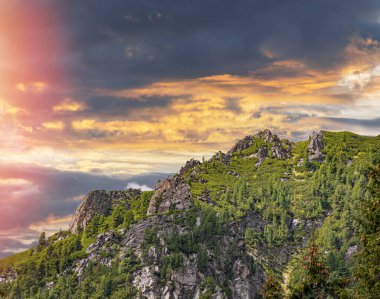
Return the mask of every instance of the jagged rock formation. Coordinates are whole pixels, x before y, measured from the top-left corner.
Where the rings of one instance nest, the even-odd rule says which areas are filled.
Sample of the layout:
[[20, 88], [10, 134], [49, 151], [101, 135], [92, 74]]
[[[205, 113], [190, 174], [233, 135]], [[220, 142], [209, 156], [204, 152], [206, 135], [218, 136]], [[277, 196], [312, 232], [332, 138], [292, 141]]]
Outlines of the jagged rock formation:
[[269, 129], [264, 129], [266, 130], [261, 131], [255, 135], [258, 136], [256, 137], [263, 139], [266, 143], [277, 144], [281, 142], [277, 135], [273, 134]]
[[226, 154], [220, 151], [219, 151], [210, 159], [213, 160], [213, 159], [217, 160], [226, 165], [228, 165], [230, 164], [230, 160], [232, 156], [230, 152], [229, 152]]
[[274, 143], [272, 147], [272, 157], [280, 159], [289, 159], [291, 156], [292, 145], [288, 140], [284, 140], [286, 141]]
[[[234, 153], [241, 152], [251, 147], [254, 143], [256, 138], [262, 139], [268, 146], [262, 146], [259, 148], [257, 153], [251, 156], [256, 157], [259, 159], [255, 166], [260, 166], [265, 159], [269, 154], [268, 147], [270, 148], [270, 153], [273, 158], [284, 159], [289, 159], [291, 156], [292, 144], [287, 140], [281, 141], [279, 137], [271, 132], [268, 128], [264, 130], [259, 132], [255, 136], [250, 135], [238, 141], [228, 152], [226, 156], [229, 160]], [[219, 156], [223, 156], [220, 153]]]
[[261, 146], [260, 148], [259, 146], [258, 152], [252, 156], [259, 158], [258, 159], [258, 162], [256, 162], [255, 166], [260, 166], [265, 159], [266, 158], [268, 157], [268, 150], [266, 146]]
[[[74, 270], [82, 281], [85, 274], [84, 270], [91, 260], [109, 266], [112, 257], [117, 256], [121, 261], [132, 251], [140, 259], [145, 261], [144, 266], [133, 273], [133, 286], [140, 291], [144, 298], [199, 298], [202, 293], [202, 284], [206, 277], [199, 267], [201, 257], [197, 253], [181, 254], [182, 266], [175, 269], [166, 279], [165, 283], [162, 283], [162, 261], [170, 255], [171, 251], [168, 237], [177, 232], [182, 236], [189, 233], [189, 229], [184, 222], [179, 220], [188, 218], [187, 213], [182, 214], [162, 215], [154, 215], [133, 225], [118, 238], [112, 231], [99, 235], [96, 241], [87, 249], [88, 257], [78, 261]], [[257, 298], [264, 274], [263, 269], [258, 265], [253, 269], [251, 256], [247, 250], [244, 240], [244, 230], [242, 224], [230, 223], [227, 232], [219, 237], [225, 249], [218, 254], [208, 248], [206, 244], [208, 240], [201, 241], [201, 245], [206, 251], [208, 261], [207, 266], [209, 271], [215, 275], [219, 281], [223, 281], [231, 291], [233, 298], [244, 299]], [[157, 239], [153, 244], [146, 244], [144, 240], [144, 233], [148, 230], [152, 231]], [[216, 288], [211, 298], [228, 298], [220, 288]], [[197, 221], [196, 227], [202, 225], [201, 221]], [[236, 252], [231, 256], [232, 249]], [[253, 219], [246, 219], [251, 223]], [[200, 219], [200, 213], [197, 218]]]
[[228, 152], [229, 155], [232, 155], [233, 153], [242, 151], [248, 148], [252, 145], [254, 141], [253, 140], [253, 136], [249, 135], [238, 141]]
[[[273, 134], [270, 130], [266, 129], [256, 134], [257, 137], [262, 139], [267, 143], [271, 144], [272, 146], [271, 150], [271, 154], [273, 158], [284, 159], [289, 159], [291, 156], [292, 144], [287, 140], [281, 141], [277, 135]], [[263, 153], [261, 153], [261, 159], [259, 159], [258, 165], [262, 164]]]
[[[177, 216], [173, 216], [156, 217], [150, 218], [149, 222], [150, 227], [159, 227], [157, 234], [160, 242], [150, 247], [146, 257], [149, 261], [149, 264], [136, 273], [134, 279], [134, 284], [137, 289], [141, 289], [143, 294], [147, 298], [199, 298], [202, 293], [201, 287], [206, 275], [199, 270], [199, 256], [195, 253], [188, 255], [183, 255], [183, 266], [177, 269], [170, 275], [169, 280], [164, 286], [160, 282], [159, 270], [160, 268], [160, 258], [169, 252], [168, 245], [164, 237], [173, 233], [173, 231], [180, 231], [185, 235], [187, 228], [183, 225], [175, 225], [174, 227], [168, 223], [174, 223]], [[214, 273], [219, 281], [225, 281], [228, 286], [232, 291], [233, 298], [249, 299], [257, 297], [260, 284], [260, 275], [264, 275], [262, 271], [259, 267], [254, 273], [248, 261], [251, 259], [246, 250], [244, 242], [240, 242], [244, 238], [237, 226], [232, 225], [229, 229], [229, 233], [221, 237], [225, 248], [235, 245], [238, 252], [238, 256], [231, 257], [227, 250], [223, 250], [218, 257], [213, 251], [207, 251], [208, 258], [210, 262], [208, 266], [210, 271]], [[133, 235], [127, 235], [126, 244], [135, 248], [138, 255], [142, 255], [141, 245]], [[211, 298], [228, 298], [220, 289], [215, 291]], [[231, 269], [231, 277], [226, 276], [227, 267]], [[141, 229], [136, 229], [133, 231], [141, 231]]]
[[95, 215], [101, 214], [107, 216], [111, 213], [114, 206], [120, 204], [124, 204], [128, 205], [127, 200], [132, 198], [137, 195], [141, 194], [141, 190], [131, 189], [126, 190], [118, 191], [110, 191], [100, 190], [94, 191], [88, 194], [88, 195], [76, 210], [69, 225], [70, 231], [73, 233], [77, 233], [81, 231], [88, 225]]
[[186, 162], [186, 163], [180, 170], [179, 175], [183, 176], [185, 174], [190, 170], [194, 169], [197, 166], [201, 164], [200, 161], [194, 159], [190, 159], [190, 160]]
[[92, 262], [96, 262], [107, 266], [111, 266], [112, 260], [117, 254], [120, 249], [120, 241], [118, 236], [112, 231], [109, 231], [104, 233], [97, 236], [96, 241], [89, 246], [86, 250], [87, 257], [78, 261], [77, 262], [74, 268], [75, 273], [77, 274], [80, 279], [82, 279], [85, 272], [86, 267]]
[[174, 210], [181, 210], [189, 208], [192, 206], [192, 198], [189, 185], [183, 182], [183, 179], [179, 176], [174, 176], [167, 179], [157, 184], [154, 194], [150, 202], [148, 209], [147, 215], [166, 212]]
[[323, 135], [323, 131], [319, 131], [321, 132], [313, 132], [311, 136], [310, 137], [310, 142], [308, 146], [308, 151], [309, 155], [308, 158], [309, 162], [315, 161], [319, 162], [323, 162], [324, 160], [323, 153], [322, 155], [322, 150], [324, 147]]

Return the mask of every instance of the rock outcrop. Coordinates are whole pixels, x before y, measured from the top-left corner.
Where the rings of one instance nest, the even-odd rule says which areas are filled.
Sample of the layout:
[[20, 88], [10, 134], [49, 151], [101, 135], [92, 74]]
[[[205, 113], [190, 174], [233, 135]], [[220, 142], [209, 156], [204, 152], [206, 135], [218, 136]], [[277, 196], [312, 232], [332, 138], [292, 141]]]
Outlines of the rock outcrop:
[[266, 143], [271, 143], [275, 144], [280, 143], [280, 140], [277, 135], [273, 134], [269, 129], [264, 129], [266, 130], [261, 131], [256, 134], [256, 137], [263, 139]]
[[112, 209], [112, 200], [105, 190], [99, 190], [89, 193], [88, 195], [75, 212], [70, 224], [69, 225], [71, 233], [76, 233], [81, 231], [88, 225], [95, 215], [102, 214], [107, 216], [111, 213]]
[[182, 177], [178, 176], [174, 176], [167, 179], [161, 182], [156, 185], [155, 192], [150, 201], [150, 203], [147, 211], [147, 215], [150, 215], [158, 213], [162, 213], [174, 210], [180, 210], [187, 209], [191, 207], [193, 203], [192, 198], [190, 191], [190, 186], [184, 182]]
[[[264, 272], [260, 264], [256, 264], [245, 246], [244, 235], [244, 229], [238, 224], [234, 223], [226, 227], [226, 232], [217, 238], [224, 250], [217, 254], [208, 244], [209, 240], [200, 240], [199, 245], [205, 253], [207, 257], [203, 270], [200, 267], [200, 255], [196, 253], [177, 253], [177, 258], [181, 261], [180, 266], [172, 268], [169, 273], [163, 274], [162, 261], [169, 259], [174, 255], [169, 244], [174, 232], [180, 236], [184, 236], [190, 233], [189, 228], [186, 223], [187, 213], [182, 213], [159, 215], [153, 215], [132, 225], [128, 230], [122, 233], [121, 237], [117, 237], [111, 232], [100, 235], [95, 242], [91, 244], [87, 252], [89, 256], [79, 261], [75, 270], [80, 279], [85, 275], [84, 269], [91, 260], [107, 265], [111, 256], [116, 261], [121, 261], [132, 252], [140, 262], [141, 266], [133, 274], [133, 285], [141, 294], [145, 298], [191, 298], [198, 299], [205, 293], [204, 282], [207, 276], [206, 272], [212, 274], [215, 278], [215, 282], [222, 284], [231, 292], [232, 298], [241, 299], [249, 299], [258, 298], [264, 275]], [[216, 286], [210, 298], [229, 298], [224, 290]], [[146, 231], [150, 231], [156, 240], [152, 243], [147, 243], [144, 238]], [[197, 227], [202, 226], [201, 214], [197, 214]], [[253, 224], [257, 222], [247, 218], [247, 222]], [[116, 247], [117, 253], [113, 251]]]
[[179, 174], [182, 176], [184, 175], [189, 171], [193, 169], [197, 166], [201, 164], [200, 161], [194, 159], [190, 159], [190, 160], [186, 162], [186, 163], [180, 170]]
[[226, 165], [229, 165], [232, 155], [230, 150], [227, 154], [226, 154], [220, 151], [219, 151], [210, 159], [213, 160], [213, 159], [217, 160]]
[[263, 146], [259, 147], [258, 152], [247, 157], [247, 158], [254, 157], [258, 158], [258, 163], [257, 161], [256, 166], [260, 166], [262, 163], [269, 155], [268, 147], [270, 148], [270, 153], [272, 158], [284, 159], [288, 159], [292, 156], [291, 152], [293, 147], [291, 142], [287, 140], [282, 140], [276, 135], [272, 133], [268, 128], [264, 130], [259, 132], [255, 135], [249, 135], [240, 140], [225, 154], [222, 152], [218, 152], [214, 155], [212, 159], [218, 160], [224, 164], [229, 165], [232, 157], [236, 153], [240, 153], [245, 150], [250, 148], [256, 142], [257, 138], [262, 139], [268, 146]]
[[242, 151], [248, 148], [253, 145], [254, 139], [253, 141], [253, 136], [251, 136], [249, 135], [240, 140], [229, 150], [227, 154], [232, 155], [233, 153]]
[[252, 156], [259, 158], [255, 165], [256, 166], [260, 166], [264, 160], [268, 157], [268, 150], [266, 146], [261, 146], [260, 148], [259, 146], [258, 152]]
[[[271, 145], [271, 154], [272, 158], [284, 159], [288, 159], [292, 156], [291, 152], [292, 148], [292, 144], [287, 140], [285, 140], [281, 141], [279, 137], [271, 132], [270, 130], [266, 129], [256, 134], [256, 137], [263, 139], [263, 141]], [[268, 155], [269, 154], [265, 152], [265, 150], [260, 147], [257, 156], [260, 160], [256, 163], [258, 167]]]
[[273, 144], [272, 149], [272, 156], [273, 158], [284, 159], [289, 159], [291, 156], [292, 145], [291, 144], [288, 140], [284, 140], [286, 141], [275, 143]]
[[83, 230], [91, 221], [95, 215], [101, 214], [106, 216], [110, 215], [114, 206], [120, 204], [124, 204], [128, 206], [128, 200], [132, 199], [134, 196], [138, 195], [142, 192], [137, 189], [127, 189], [129, 190], [113, 191], [98, 190], [90, 193], [88, 195], [76, 210], [69, 225], [70, 231], [73, 233], [77, 233]]
[[321, 132], [313, 132], [311, 136], [310, 137], [310, 142], [308, 146], [308, 151], [309, 155], [308, 158], [309, 162], [315, 161], [319, 162], [323, 162], [324, 160], [323, 153], [322, 155], [322, 150], [324, 147], [323, 135], [323, 131], [319, 131]]

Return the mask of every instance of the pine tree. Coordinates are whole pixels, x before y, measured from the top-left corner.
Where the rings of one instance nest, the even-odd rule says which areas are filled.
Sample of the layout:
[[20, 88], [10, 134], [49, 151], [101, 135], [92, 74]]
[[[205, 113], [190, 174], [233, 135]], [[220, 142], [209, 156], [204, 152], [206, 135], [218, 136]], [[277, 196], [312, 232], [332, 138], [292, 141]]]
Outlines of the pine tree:
[[304, 268], [306, 271], [306, 277], [304, 278], [303, 291], [303, 298], [327, 298], [328, 291], [327, 286], [328, 271], [325, 265], [323, 259], [315, 242], [316, 241], [312, 241], [304, 260]]
[[263, 285], [262, 294], [262, 295], [264, 299], [280, 299], [285, 297], [284, 291], [283, 290], [280, 284], [277, 279], [275, 279], [272, 275], [268, 275]]
[[42, 232], [39, 238], [37, 249], [39, 251], [41, 251], [45, 246], [46, 248], [47, 243], [46, 236], [45, 232]]
[[368, 199], [364, 199], [360, 207], [358, 220], [361, 244], [361, 249], [358, 254], [357, 259], [357, 266], [355, 270], [356, 277], [358, 281], [356, 288], [356, 295], [361, 298], [378, 298], [380, 291], [380, 165], [373, 169], [370, 175], [369, 189], [372, 196]]

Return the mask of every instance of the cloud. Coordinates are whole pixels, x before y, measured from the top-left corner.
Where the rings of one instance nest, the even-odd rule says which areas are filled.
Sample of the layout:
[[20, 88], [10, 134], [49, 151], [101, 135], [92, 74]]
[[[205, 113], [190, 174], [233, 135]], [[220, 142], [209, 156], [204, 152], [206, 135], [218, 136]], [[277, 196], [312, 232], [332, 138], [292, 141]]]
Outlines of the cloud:
[[[102, 0], [32, 1], [0, 1], [0, 8], [5, 17], [0, 20], [2, 66], [0, 70], [0, 127], [4, 133], [0, 140], [0, 230], [25, 230], [34, 236], [41, 226], [48, 229], [63, 221], [78, 205], [78, 199], [94, 188], [123, 189], [128, 182], [152, 188], [160, 172], [175, 172], [185, 160], [210, 155], [215, 151], [228, 149], [236, 139], [268, 127], [283, 137], [302, 140], [313, 130], [350, 130], [364, 134], [378, 134], [379, 122], [380, 59], [379, 2], [370, 0], [290, 1], [286, 3], [260, 0], [249, 1], [207, 0], [187, 2], [160, 1], [112, 1], [112, 5]], [[152, 176], [138, 177], [133, 175], [152, 172]]]
[[64, 1], [59, 9], [74, 52], [69, 63], [76, 78], [88, 78], [87, 84], [115, 88], [136, 86], [163, 79], [190, 78], [227, 73], [237, 75], [245, 75], [249, 72], [277, 59], [286, 60], [298, 59], [313, 68], [327, 69], [345, 62], [344, 52], [349, 40], [358, 33], [378, 38], [378, 14], [380, 5], [375, 1], [317, 1], [310, 3], [295, 1], [285, 4], [274, 3], [259, 0], [246, 2], [214, 1], [197, 1], [187, 4], [164, 1], [148, 1], [143, 4], [132, 1], [117, 1], [111, 6], [107, 6], [100, 0], [93, 1]]
[[55, 130], [63, 130], [65, 125], [64, 124], [63, 122], [59, 121], [54, 121], [52, 122], [46, 122], [42, 123], [42, 127], [46, 129]]
[[352, 125], [356, 125], [364, 127], [368, 127], [373, 128], [378, 130], [380, 127], [380, 118], [367, 119], [349, 118], [342, 118], [333, 117], [329, 118], [325, 118], [331, 121], [343, 124]]
[[4, 238], [0, 236], [0, 258], [2, 258], [15, 253], [21, 251], [25, 250], [37, 244], [37, 242], [26, 243], [13, 238]]
[[[124, 189], [126, 178], [121, 178], [77, 172], [67, 171], [56, 171], [58, 170], [28, 165], [6, 165], [2, 164], [0, 167], [0, 182], [1, 186], [0, 191], [0, 229], [10, 229], [16, 227], [25, 227], [37, 221], [41, 221], [50, 216], [62, 217], [70, 215], [78, 205], [77, 196], [84, 195], [95, 189], [118, 190]], [[136, 180], [131, 177], [132, 181], [137, 181], [143, 184], [153, 187], [152, 181], [165, 176], [158, 173], [154, 174], [138, 176]]]
[[70, 99], [66, 99], [59, 103], [59, 104], [52, 107], [53, 111], [58, 112], [72, 112], [81, 111], [85, 109], [85, 105], [81, 102], [74, 101]]
[[143, 191], [151, 191], [154, 189], [152, 188], [151, 188], [146, 185], [145, 184], [141, 185], [136, 182], [129, 182], [126, 187], [126, 189], [132, 188], [133, 189], [141, 189]]
[[[72, 214], [86, 194], [93, 190], [101, 189], [110, 190], [123, 190], [128, 180], [124, 177], [113, 177], [77, 172], [63, 171], [30, 165], [8, 165], [0, 164], [0, 256], [15, 251], [28, 247], [43, 230], [49, 234], [67, 228], [67, 224]], [[128, 181], [138, 184], [143, 189], [152, 188], [157, 180], [164, 178], [168, 174], [156, 173], [134, 176], [130, 176]]]

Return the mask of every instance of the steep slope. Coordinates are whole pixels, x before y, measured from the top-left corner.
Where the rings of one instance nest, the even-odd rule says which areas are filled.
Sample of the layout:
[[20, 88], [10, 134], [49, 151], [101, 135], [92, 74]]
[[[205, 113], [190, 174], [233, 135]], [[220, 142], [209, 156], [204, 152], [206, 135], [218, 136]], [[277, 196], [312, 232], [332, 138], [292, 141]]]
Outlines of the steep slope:
[[257, 298], [268, 295], [274, 288], [280, 297], [306, 298], [305, 279], [309, 274], [303, 258], [310, 259], [310, 253], [320, 252], [320, 264], [326, 267], [323, 288], [332, 297], [352, 296], [356, 281], [351, 280], [354, 267], [354, 257], [360, 246], [354, 217], [362, 200], [370, 198], [371, 194], [367, 191], [368, 175], [371, 166], [380, 163], [380, 137], [366, 137], [347, 132], [325, 132], [313, 133], [308, 141], [294, 143], [280, 139], [268, 129], [240, 140], [228, 153], [217, 152], [211, 159], [201, 162], [190, 159], [177, 175], [158, 183], [154, 192], [142, 192], [138, 190], [112, 191], [95, 191], [89, 194], [73, 216], [69, 232], [62, 232], [40, 242], [38, 247], [21, 254], [0, 261], [1, 280], [0, 295], [11, 298]]

